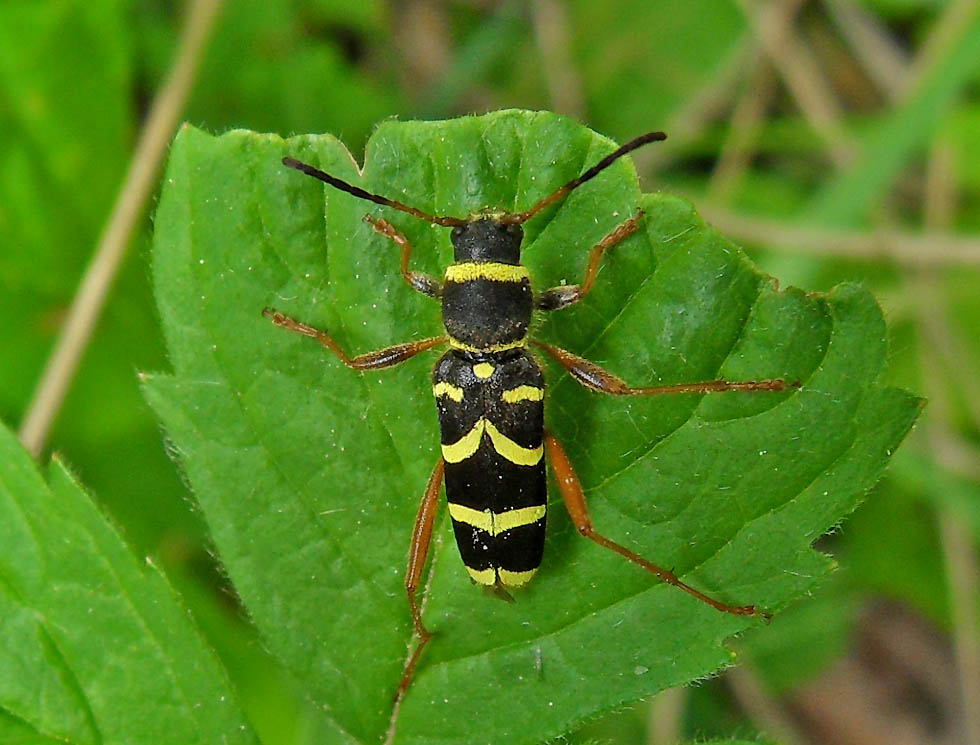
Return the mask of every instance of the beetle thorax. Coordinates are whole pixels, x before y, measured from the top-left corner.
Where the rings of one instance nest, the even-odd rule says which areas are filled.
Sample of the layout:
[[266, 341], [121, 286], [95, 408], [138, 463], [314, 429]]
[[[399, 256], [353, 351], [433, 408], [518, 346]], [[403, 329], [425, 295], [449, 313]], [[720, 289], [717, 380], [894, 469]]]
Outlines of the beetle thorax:
[[533, 306], [533, 296], [527, 271], [519, 262], [523, 231], [518, 224], [503, 224], [489, 215], [453, 229], [451, 237], [456, 261], [446, 271], [443, 293], [443, 318], [446, 329], [454, 346], [474, 353], [489, 354], [524, 345]]

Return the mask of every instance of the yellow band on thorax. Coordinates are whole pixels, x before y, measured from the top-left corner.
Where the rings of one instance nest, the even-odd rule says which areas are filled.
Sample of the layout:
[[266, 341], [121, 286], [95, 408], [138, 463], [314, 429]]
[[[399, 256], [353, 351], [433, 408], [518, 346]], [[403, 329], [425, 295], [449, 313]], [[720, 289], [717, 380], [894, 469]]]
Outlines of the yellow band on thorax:
[[494, 262], [464, 262], [450, 265], [446, 270], [445, 281], [460, 283], [479, 279], [500, 282], [522, 282], [529, 279], [528, 271], [524, 266]]
[[449, 345], [453, 348], [468, 352], [479, 354], [491, 354], [506, 351], [513, 349], [525, 347], [527, 343], [525, 337], [513, 342], [493, 344], [486, 347], [479, 347], [467, 344], [451, 336], [449, 336]]

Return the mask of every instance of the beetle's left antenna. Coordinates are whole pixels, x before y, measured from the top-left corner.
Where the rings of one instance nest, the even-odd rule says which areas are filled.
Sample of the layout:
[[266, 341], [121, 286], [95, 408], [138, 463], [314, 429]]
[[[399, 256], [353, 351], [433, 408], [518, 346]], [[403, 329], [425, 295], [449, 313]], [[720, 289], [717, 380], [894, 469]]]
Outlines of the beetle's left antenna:
[[376, 194], [371, 193], [327, 173], [313, 166], [290, 157], [283, 157], [282, 162], [285, 166], [295, 169], [359, 198], [367, 200], [405, 212], [416, 217], [441, 226], [452, 227], [467, 225], [468, 221], [460, 218], [430, 215], [418, 209]]
[[522, 224], [533, 217], [544, 208], [565, 197], [569, 193], [598, 174], [622, 156], [650, 142], [666, 140], [667, 136], [664, 132], [657, 131], [644, 134], [628, 142], [604, 158], [580, 175], [570, 181], [542, 199], [527, 211], [504, 216], [501, 221], [506, 224]]

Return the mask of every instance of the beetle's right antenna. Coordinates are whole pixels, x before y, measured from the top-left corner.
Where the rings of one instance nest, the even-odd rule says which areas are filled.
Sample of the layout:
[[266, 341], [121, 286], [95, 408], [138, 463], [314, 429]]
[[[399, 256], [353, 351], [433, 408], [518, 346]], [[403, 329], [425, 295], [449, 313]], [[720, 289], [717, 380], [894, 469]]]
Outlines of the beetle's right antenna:
[[530, 219], [543, 209], [566, 196], [572, 191], [595, 176], [622, 156], [650, 142], [666, 140], [667, 135], [663, 132], [658, 131], [647, 133], [636, 138], [625, 144], [601, 160], [579, 176], [562, 186], [552, 193], [542, 199], [528, 210], [524, 212], [504, 216], [500, 221], [505, 224], [522, 224]]
[[320, 180], [336, 188], [359, 198], [367, 200], [405, 212], [416, 217], [441, 226], [450, 227], [464, 226], [469, 223], [466, 219], [444, 216], [432, 216], [418, 209], [376, 194], [371, 193], [329, 174], [310, 165], [290, 157], [283, 157], [282, 162], [285, 166], [295, 169]]

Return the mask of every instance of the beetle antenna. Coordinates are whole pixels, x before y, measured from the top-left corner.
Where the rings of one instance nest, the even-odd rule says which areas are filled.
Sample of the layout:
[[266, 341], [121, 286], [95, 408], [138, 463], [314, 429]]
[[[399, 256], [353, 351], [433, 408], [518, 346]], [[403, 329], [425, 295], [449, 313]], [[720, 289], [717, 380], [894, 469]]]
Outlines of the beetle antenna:
[[354, 196], [402, 211], [434, 224], [447, 227], [465, 226], [469, 221], [460, 218], [430, 215], [418, 209], [399, 202], [364, 190], [301, 161], [290, 157], [284, 157], [282, 161], [283, 165], [295, 169], [324, 182], [338, 189]]
[[665, 140], [667, 136], [664, 132], [656, 131], [644, 134], [626, 143], [581, 174], [542, 199], [527, 211], [504, 216], [500, 221], [506, 224], [522, 224], [530, 219], [543, 209], [568, 195], [572, 191], [598, 174], [622, 156], [650, 142]]

